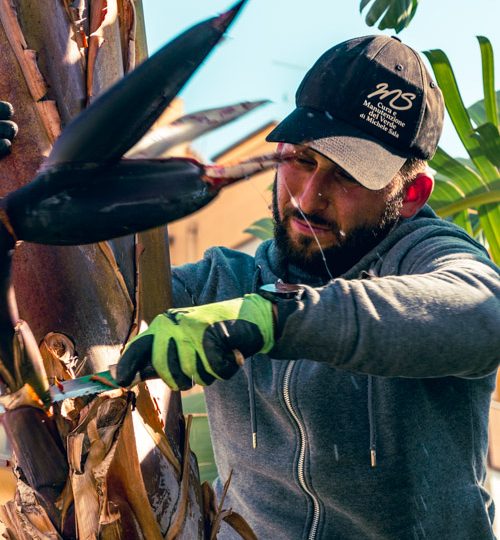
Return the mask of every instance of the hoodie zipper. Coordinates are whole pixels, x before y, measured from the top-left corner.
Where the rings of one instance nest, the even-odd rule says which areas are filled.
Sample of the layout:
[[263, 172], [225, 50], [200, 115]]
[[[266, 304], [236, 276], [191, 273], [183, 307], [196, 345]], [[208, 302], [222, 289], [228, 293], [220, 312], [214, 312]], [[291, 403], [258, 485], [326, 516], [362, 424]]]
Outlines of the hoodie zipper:
[[304, 426], [300, 420], [291, 402], [290, 395], [290, 383], [291, 375], [296, 363], [295, 361], [290, 361], [285, 372], [283, 384], [283, 395], [287, 408], [297, 425], [300, 435], [300, 450], [297, 468], [299, 483], [303, 490], [310, 498], [313, 504], [313, 514], [311, 526], [309, 531], [308, 540], [315, 540], [319, 523], [320, 511], [320, 507], [318, 499], [308, 486], [305, 479], [305, 453], [308, 442]]

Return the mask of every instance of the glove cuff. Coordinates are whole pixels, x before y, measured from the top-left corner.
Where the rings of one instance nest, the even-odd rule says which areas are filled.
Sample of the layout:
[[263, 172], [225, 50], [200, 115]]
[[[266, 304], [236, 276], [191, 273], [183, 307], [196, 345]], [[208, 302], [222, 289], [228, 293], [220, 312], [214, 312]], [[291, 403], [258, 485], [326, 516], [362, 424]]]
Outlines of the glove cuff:
[[275, 341], [275, 323], [273, 311], [273, 304], [268, 300], [259, 294], [252, 293], [244, 295], [239, 317], [245, 319], [257, 325], [262, 336], [263, 341], [263, 345], [259, 352], [263, 353], [267, 353], [274, 347]]

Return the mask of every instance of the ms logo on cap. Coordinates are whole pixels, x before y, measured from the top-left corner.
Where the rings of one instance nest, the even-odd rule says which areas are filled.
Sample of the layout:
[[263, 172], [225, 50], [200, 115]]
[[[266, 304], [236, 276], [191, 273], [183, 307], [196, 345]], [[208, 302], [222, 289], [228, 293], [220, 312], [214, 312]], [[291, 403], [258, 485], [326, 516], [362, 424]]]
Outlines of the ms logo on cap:
[[[416, 97], [416, 94], [408, 92], [404, 92], [400, 89], [388, 90], [388, 83], [383, 82], [376, 85], [377, 90], [367, 95], [368, 99], [379, 95], [381, 101], [393, 96], [388, 102], [391, 108], [400, 111], [410, 109], [413, 105], [413, 101]], [[400, 102], [398, 105], [398, 99]], [[405, 104], [401, 104], [402, 101]]]

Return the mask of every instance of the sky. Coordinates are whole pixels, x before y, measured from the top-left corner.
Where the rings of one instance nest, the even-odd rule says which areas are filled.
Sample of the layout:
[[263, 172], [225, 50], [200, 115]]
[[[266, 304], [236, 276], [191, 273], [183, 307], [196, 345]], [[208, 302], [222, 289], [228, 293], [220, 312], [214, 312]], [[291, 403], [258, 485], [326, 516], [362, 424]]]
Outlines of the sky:
[[[269, 99], [272, 103], [250, 113], [245, 117], [196, 140], [193, 145], [207, 163], [216, 154], [271, 121], [278, 121], [294, 109], [295, 91], [306, 72], [322, 53], [334, 45], [352, 37], [380, 33], [394, 35], [393, 31], [382, 31], [366, 25], [363, 14], [359, 14], [359, 0], [249, 0], [230, 29], [225, 40], [216, 48], [181, 92], [186, 113], [246, 101]], [[490, 39], [496, 56], [495, 65], [498, 74], [500, 59], [500, 0], [420, 0], [417, 12], [409, 27], [398, 34], [402, 41], [419, 51], [441, 49], [449, 56], [464, 101], [467, 106], [482, 98], [481, 58], [476, 36], [483, 35]], [[232, 5], [231, 0], [184, 0], [174, 3], [167, 0], [143, 0], [149, 53], [153, 52], [187, 28], [205, 19], [219, 14]], [[454, 156], [465, 156], [465, 152], [450, 121], [446, 119], [440, 146]], [[496, 88], [500, 89], [500, 75], [496, 75]]]

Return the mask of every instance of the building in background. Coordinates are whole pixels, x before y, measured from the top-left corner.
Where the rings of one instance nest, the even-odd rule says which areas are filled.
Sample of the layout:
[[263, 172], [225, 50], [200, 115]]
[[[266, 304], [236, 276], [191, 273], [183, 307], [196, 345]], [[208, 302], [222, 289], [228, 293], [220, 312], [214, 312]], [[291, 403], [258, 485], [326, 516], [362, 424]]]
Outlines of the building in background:
[[[225, 246], [253, 254], [260, 240], [243, 231], [257, 220], [271, 215], [270, 205], [272, 196], [271, 187], [275, 172], [271, 170], [251, 177], [248, 181], [243, 181], [225, 188], [216, 199], [199, 211], [169, 225], [170, 256], [172, 265], [178, 265], [199, 260], [207, 248], [214, 246]], [[214, 161], [219, 164], [227, 164], [245, 160], [252, 157], [275, 152], [276, 144], [266, 142], [265, 137], [276, 125], [271, 123], [246, 136], [215, 157]]]

